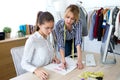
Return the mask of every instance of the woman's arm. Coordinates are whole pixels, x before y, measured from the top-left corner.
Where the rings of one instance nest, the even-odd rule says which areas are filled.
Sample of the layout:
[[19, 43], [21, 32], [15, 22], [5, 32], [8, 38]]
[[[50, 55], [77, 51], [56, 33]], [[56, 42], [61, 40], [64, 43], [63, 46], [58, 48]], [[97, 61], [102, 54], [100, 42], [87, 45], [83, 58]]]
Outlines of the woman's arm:
[[61, 56], [61, 58], [63, 65], [62, 65], [64, 69], [66, 66], [65, 55], [65, 51], [64, 38], [64, 21], [60, 20], [60, 22], [59, 20], [55, 26], [55, 31], [57, 39], [58, 48]]
[[44, 69], [38, 68], [36, 70], [35, 68], [34, 74], [42, 80], [47, 80], [49, 76], [49, 75]]
[[33, 72], [35, 72], [33, 71], [37, 68], [31, 64], [31, 62], [33, 55], [34, 50], [33, 45], [33, 43], [31, 39], [28, 39], [25, 44], [24, 51], [22, 58], [21, 63], [22, 68], [26, 70], [26, 71]]
[[77, 64], [78, 69], [82, 69], [83, 68], [82, 59], [82, 53], [81, 49], [82, 39], [82, 26], [80, 20], [76, 25], [76, 32], [75, 43], [77, 50], [78, 59]]
[[78, 69], [82, 69], [83, 68], [82, 59], [82, 53], [80, 45], [77, 45], [77, 56], [78, 54], [77, 66]]
[[64, 22], [61, 20], [60, 21], [59, 20], [55, 26], [55, 32], [57, 39], [58, 51], [59, 49], [62, 59], [64, 58], [64, 53], [65, 49], [64, 40], [64, 28], [62, 27], [64, 27], [62, 23]]

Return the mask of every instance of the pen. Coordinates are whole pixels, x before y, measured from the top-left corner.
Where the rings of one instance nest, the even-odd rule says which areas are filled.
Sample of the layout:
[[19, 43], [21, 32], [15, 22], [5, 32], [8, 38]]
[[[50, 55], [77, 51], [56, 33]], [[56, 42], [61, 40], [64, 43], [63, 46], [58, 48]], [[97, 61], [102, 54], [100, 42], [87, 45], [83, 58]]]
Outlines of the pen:
[[65, 67], [66, 72], [67, 71], [67, 67]]
[[67, 72], [67, 66], [66, 62], [62, 64], [64, 64], [64, 68]]

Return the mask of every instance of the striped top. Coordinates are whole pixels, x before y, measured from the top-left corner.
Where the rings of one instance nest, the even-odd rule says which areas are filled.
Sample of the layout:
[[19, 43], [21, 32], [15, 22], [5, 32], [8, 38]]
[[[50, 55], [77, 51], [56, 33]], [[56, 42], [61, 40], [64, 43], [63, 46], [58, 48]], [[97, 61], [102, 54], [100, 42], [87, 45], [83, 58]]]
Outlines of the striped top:
[[76, 24], [75, 22], [72, 26], [72, 30], [70, 31], [66, 30], [66, 31], [64, 29], [64, 24], [65, 24], [63, 19], [61, 20], [60, 20], [56, 23], [55, 27], [55, 31], [57, 39], [58, 46], [58, 50], [60, 50], [60, 48], [64, 50], [65, 50], [64, 47], [65, 49], [64, 40], [64, 31], [65, 31], [66, 35], [66, 40], [70, 40], [75, 38], [75, 46], [80, 45], [81, 45], [82, 37], [82, 30], [81, 21], [79, 20]]

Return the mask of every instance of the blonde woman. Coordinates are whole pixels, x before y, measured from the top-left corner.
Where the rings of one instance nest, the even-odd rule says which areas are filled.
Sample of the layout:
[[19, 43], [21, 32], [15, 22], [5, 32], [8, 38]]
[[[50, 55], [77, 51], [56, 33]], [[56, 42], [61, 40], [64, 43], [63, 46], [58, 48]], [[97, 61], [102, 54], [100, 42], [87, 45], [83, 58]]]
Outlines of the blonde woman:
[[64, 18], [64, 19], [58, 21], [55, 26], [55, 31], [57, 39], [58, 51], [59, 51], [61, 56], [62, 66], [63, 69], [67, 68], [67, 63], [65, 59], [65, 57], [71, 55], [72, 49], [74, 52], [72, 53], [77, 53], [77, 67], [78, 69], [82, 69], [83, 68], [82, 57], [81, 45], [82, 39], [82, 29], [81, 22], [79, 18], [79, 13], [80, 15], [79, 8], [75, 5], [72, 4], [68, 6], [65, 11]]

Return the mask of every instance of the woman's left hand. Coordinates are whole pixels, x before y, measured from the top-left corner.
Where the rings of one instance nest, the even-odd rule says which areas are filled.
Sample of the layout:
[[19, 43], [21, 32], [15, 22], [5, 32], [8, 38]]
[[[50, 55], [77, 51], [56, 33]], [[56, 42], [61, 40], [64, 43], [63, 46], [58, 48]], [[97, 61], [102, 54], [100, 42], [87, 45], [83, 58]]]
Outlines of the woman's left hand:
[[60, 62], [60, 60], [59, 59], [55, 57], [56, 58], [53, 58], [52, 62], [55, 63], [59, 64]]
[[80, 61], [78, 61], [77, 64], [77, 68], [79, 69], [83, 69], [84, 67], [83, 63]]

